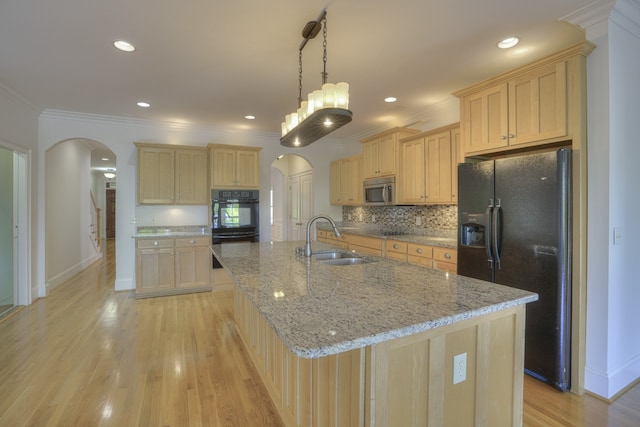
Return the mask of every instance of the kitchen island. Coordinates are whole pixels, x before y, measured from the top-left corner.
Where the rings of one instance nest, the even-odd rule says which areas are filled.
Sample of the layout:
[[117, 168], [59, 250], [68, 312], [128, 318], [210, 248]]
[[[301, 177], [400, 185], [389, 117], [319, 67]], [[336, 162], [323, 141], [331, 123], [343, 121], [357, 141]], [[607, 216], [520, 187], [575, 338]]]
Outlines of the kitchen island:
[[[378, 257], [365, 257], [366, 264], [334, 265], [295, 255], [295, 248], [301, 242], [214, 244], [213, 250], [236, 284], [234, 292], [234, 317], [248, 352], [286, 425], [342, 425], [346, 426], [423, 425], [520, 425], [522, 414], [522, 389], [525, 304], [538, 298], [532, 293]], [[314, 252], [332, 250], [327, 244], [313, 243]], [[454, 356], [457, 370], [454, 376]]]

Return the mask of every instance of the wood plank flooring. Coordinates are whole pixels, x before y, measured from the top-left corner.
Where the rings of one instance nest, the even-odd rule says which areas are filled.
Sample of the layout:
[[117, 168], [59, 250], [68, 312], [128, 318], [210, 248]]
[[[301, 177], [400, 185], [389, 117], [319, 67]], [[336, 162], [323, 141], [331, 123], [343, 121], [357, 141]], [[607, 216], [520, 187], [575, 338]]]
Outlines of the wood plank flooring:
[[[114, 241], [107, 241], [105, 258], [53, 290], [48, 297], [39, 300], [0, 322], [0, 426], [282, 426], [281, 422], [245, 352], [233, 325], [231, 292], [194, 294], [136, 300], [132, 292], [114, 293], [115, 266]], [[525, 375], [524, 426], [640, 426], [640, 384], [610, 405], [591, 396], [580, 397], [566, 393], [560, 393]]]

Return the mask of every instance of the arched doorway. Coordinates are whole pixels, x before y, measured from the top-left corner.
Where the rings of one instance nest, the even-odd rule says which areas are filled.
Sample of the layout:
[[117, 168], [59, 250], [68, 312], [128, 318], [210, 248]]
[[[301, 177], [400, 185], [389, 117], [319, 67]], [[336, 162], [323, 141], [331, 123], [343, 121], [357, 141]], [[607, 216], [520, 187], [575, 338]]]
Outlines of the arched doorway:
[[103, 256], [103, 242], [106, 232], [106, 216], [107, 188], [115, 192], [115, 177], [107, 178], [104, 172], [115, 173], [116, 156], [108, 147], [94, 140], [79, 138], [75, 138], [59, 142], [45, 151], [45, 258], [45, 282], [48, 288], [58, 285]]
[[306, 159], [298, 155], [284, 155], [275, 160], [272, 164], [271, 179], [271, 216], [271, 237], [273, 241], [284, 240], [304, 240], [304, 226], [313, 213], [313, 167]]

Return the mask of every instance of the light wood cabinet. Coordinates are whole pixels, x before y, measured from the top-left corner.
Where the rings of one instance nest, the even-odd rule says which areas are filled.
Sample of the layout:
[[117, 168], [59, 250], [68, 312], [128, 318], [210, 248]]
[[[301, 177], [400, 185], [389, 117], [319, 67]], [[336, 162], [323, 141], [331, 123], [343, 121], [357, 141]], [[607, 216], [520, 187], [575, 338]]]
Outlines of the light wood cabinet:
[[559, 141], [568, 135], [567, 72], [567, 61], [560, 61], [529, 68], [513, 75], [496, 84], [476, 90], [468, 89], [455, 94], [461, 97], [461, 116], [462, 134], [465, 156], [488, 153]]
[[401, 140], [401, 168], [397, 179], [398, 193], [398, 199], [400, 203], [411, 204], [415, 205], [437, 203], [457, 203], [457, 170], [458, 156], [459, 126], [455, 124], [406, 138]]
[[257, 147], [250, 147], [238, 146], [209, 144], [210, 156], [210, 182], [211, 188], [228, 189], [259, 189], [259, 151], [263, 148]]
[[175, 184], [174, 169], [175, 150], [171, 148], [165, 148], [136, 144], [138, 146], [137, 185], [137, 198], [139, 204], [173, 204], [175, 200], [174, 188]]
[[407, 258], [408, 244], [407, 242], [392, 240], [386, 240], [385, 245], [385, 254], [386, 258], [393, 259], [398, 261], [407, 262]]
[[[301, 358], [289, 350], [246, 295], [237, 286], [234, 290], [234, 321], [245, 348], [285, 426], [399, 426], [520, 425], [522, 421], [524, 346], [524, 305], [477, 317], [407, 336], [332, 355], [311, 359]], [[466, 381], [453, 384], [453, 357], [466, 353]], [[457, 305], [456, 288], [452, 287], [448, 290], [452, 307]]]
[[382, 256], [383, 244], [383, 240], [379, 238], [347, 233], [343, 233], [343, 239], [348, 243], [348, 249], [363, 254], [377, 256]]
[[198, 237], [196, 238], [170, 238], [136, 239], [136, 297], [141, 298], [211, 290], [210, 278], [211, 264], [211, 256], [209, 250], [209, 237]]
[[207, 185], [207, 175], [208, 171], [207, 152], [206, 148], [199, 148], [197, 149], [177, 149], [175, 152], [175, 194], [176, 204], [203, 205], [209, 204], [209, 189]]
[[212, 261], [211, 254], [209, 250], [209, 243], [210, 239], [206, 237], [200, 238], [185, 238], [175, 239], [175, 266], [176, 288], [196, 288], [209, 286], [210, 282], [210, 274], [212, 266]]
[[424, 245], [413, 243], [408, 243], [407, 248], [407, 262], [414, 264], [419, 265], [430, 268], [433, 266], [433, 246]]
[[341, 205], [341, 195], [342, 197], [341, 188], [341, 160], [339, 159], [330, 162], [330, 204], [335, 205]]
[[363, 204], [363, 177], [362, 173], [363, 155], [358, 155], [332, 161], [330, 164], [330, 203], [334, 205], [352, 205], [359, 206]]
[[155, 144], [135, 143], [138, 150], [138, 163], [137, 167], [138, 187], [137, 195], [139, 204], [170, 204], [207, 205], [209, 198], [207, 184], [207, 149], [203, 147], [175, 146]]
[[457, 250], [453, 249], [446, 248], [440, 247], [433, 247], [433, 267], [439, 270], [455, 273], [457, 272]]
[[414, 129], [397, 127], [361, 140], [363, 147], [363, 179], [385, 176], [392, 176], [397, 174], [399, 165], [399, 139], [406, 137], [420, 132]]
[[340, 238], [337, 238], [333, 232], [333, 231], [322, 230], [318, 229], [316, 237], [317, 241], [329, 244], [338, 247], [346, 249], [348, 248], [348, 242], [344, 238], [344, 233], [342, 233]]

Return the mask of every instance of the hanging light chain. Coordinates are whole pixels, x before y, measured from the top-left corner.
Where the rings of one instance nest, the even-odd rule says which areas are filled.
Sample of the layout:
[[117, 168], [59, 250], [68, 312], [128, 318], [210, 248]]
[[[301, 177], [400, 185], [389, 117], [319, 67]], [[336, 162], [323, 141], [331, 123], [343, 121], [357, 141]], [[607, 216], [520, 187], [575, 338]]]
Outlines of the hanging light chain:
[[302, 75], [303, 71], [302, 66], [302, 49], [300, 49], [299, 52], [299, 69], [298, 90], [298, 107], [300, 107], [303, 100], [302, 97]]
[[322, 80], [322, 84], [328, 83], [327, 82], [328, 74], [326, 70], [327, 66], [327, 21], [326, 12], [323, 18], [323, 65]]

